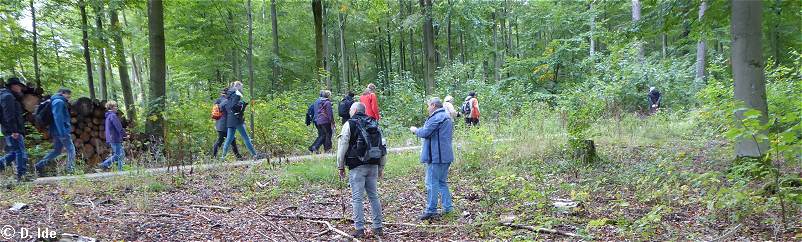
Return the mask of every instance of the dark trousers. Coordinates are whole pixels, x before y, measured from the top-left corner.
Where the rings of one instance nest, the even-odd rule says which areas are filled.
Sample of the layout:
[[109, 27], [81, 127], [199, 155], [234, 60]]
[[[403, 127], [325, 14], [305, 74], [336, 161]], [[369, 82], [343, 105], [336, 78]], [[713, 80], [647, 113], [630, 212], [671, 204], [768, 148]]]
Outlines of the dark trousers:
[[331, 124], [326, 124], [320, 125], [316, 125], [318, 136], [315, 141], [309, 149], [313, 152], [317, 151], [322, 144], [326, 153], [332, 149], [332, 128]]
[[478, 126], [479, 124], [479, 119], [477, 118], [465, 118], [465, 121], [468, 126]]
[[[225, 131], [217, 131], [218, 136], [216, 141], [213, 147], [213, 157], [217, 157], [219, 149], [223, 144], [225, 141], [227, 135], [227, 131], [223, 130]], [[237, 158], [241, 158], [242, 157], [238, 149], [236, 144], [236, 140], [233, 140], [231, 144], [233, 152]]]

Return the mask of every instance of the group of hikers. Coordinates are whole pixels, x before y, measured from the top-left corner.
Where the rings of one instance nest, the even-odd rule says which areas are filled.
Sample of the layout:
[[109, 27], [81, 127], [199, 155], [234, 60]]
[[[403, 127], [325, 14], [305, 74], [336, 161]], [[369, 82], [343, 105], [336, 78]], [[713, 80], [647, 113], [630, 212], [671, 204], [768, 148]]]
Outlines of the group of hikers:
[[[66, 151], [67, 155], [66, 172], [71, 175], [74, 171], [76, 153], [71, 134], [72, 130], [71, 118], [69, 110], [69, 102], [72, 93], [70, 89], [63, 88], [59, 90], [48, 99], [38, 105], [34, 114], [37, 127], [46, 128], [53, 143], [53, 150], [34, 165], [35, 176], [28, 174], [28, 155], [24, 141], [26, 136], [24, 111], [21, 102], [26, 86], [19, 78], [11, 77], [5, 83], [5, 88], [0, 89], [0, 128], [4, 137], [4, 145], [6, 153], [0, 160], [0, 171], [4, 171], [6, 167], [16, 166], [16, 181], [31, 181], [37, 176], [44, 176], [44, 168], [53, 160]], [[98, 165], [98, 169], [108, 170], [115, 161], [119, 170], [123, 170], [124, 160], [123, 138], [127, 137], [126, 132], [117, 114], [118, 104], [114, 101], [108, 101], [105, 105], [107, 111], [105, 115], [105, 132], [106, 142], [112, 150], [110, 157]]]

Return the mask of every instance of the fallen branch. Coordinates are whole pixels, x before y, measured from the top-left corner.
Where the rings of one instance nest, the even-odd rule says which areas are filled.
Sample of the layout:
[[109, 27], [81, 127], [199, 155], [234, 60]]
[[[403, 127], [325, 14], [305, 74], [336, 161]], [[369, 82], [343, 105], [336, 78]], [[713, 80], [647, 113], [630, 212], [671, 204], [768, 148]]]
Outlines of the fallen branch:
[[360, 241], [360, 240], [356, 238], [355, 238], [347, 233], [343, 232], [343, 231], [338, 229], [332, 225], [332, 224], [327, 221], [319, 220], [309, 220], [307, 221], [323, 224], [325, 224], [329, 230], [333, 231], [347, 238], [351, 239], [351, 241], [361, 242]]
[[735, 226], [731, 228], [721, 236], [710, 241], [714, 242], [721, 241], [726, 241], [730, 237], [736, 233], [742, 225], [740, 223]]
[[145, 214], [141, 214], [133, 212], [128, 212], [130, 213], [121, 213], [124, 215], [134, 216], [139, 215], [145, 215], [155, 217], [184, 217], [184, 215], [176, 214], [164, 213], [157, 213]]
[[553, 229], [550, 229], [518, 224], [508, 223], [501, 223], [501, 225], [510, 227], [518, 229], [523, 229], [531, 231], [537, 233], [542, 233], [559, 235], [571, 237], [581, 237], [580, 235], [573, 233], [561, 231]]
[[293, 241], [298, 241], [298, 238], [288, 229], [282, 226], [278, 225], [272, 221], [266, 218], [260, 214], [256, 212], [252, 212], [260, 218], [267, 222], [271, 226], [287, 237], [291, 237], [295, 240]]
[[190, 207], [194, 208], [198, 208], [213, 209], [222, 210], [225, 212], [229, 212], [234, 209], [230, 207], [215, 206], [211, 205], [190, 205]]
[[[296, 219], [303, 220], [339, 220], [344, 221], [353, 222], [353, 219], [340, 217], [311, 216], [295, 215], [266, 214], [266, 216], [278, 218]], [[382, 225], [406, 226], [434, 228], [441, 227], [451, 228], [452, 227], [462, 227], [466, 225], [434, 224], [423, 224], [405, 223], [383, 222]], [[365, 223], [372, 224], [372, 221], [366, 221]]]

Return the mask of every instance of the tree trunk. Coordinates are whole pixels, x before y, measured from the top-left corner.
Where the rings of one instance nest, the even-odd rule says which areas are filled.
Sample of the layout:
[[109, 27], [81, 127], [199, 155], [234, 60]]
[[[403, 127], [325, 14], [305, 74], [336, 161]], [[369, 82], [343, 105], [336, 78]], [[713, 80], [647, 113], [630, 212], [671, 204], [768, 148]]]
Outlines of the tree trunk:
[[[410, 59], [409, 66], [411, 77], [415, 80], [416, 66], [417, 63], [415, 58], [416, 54], [416, 51], [414, 43], [414, 29], [410, 27], [409, 32], [409, 49], [408, 47]], [[413, 5], [413, 1], [407, 1], [408, 13], [408, 14], [412, 14]]]
[[[640, 0], [631, 0], [632, 4], [632, 19], [635, 24], [639, 24], [641, 17], [641, 5]], [[637, 46], [638, 50], [638, 54], [637, 58], [641, 63], [645, 61], [645, 47], [643, 43], [638, 43]], [[640, 42], [642, 41], [642, 37], [637, 39]]]
[[102, 2], [96, 2], [94, 7], [95, 11], [95, 21], [97, 32], [97, 36], [100, 43], [102, 47], [98, 48], [99, 62], [98, 74], [100, 77], [100, 84], [101, 100], [108, 100], [108, 83], [106, 73], [105, 52], [105, 45], [106, 45], [103, 31], [102, 20], [103, 15], [102, 14], [103, 9]]
[[[325, 68], [323, 64], [323, 42], [322, 9], [322, 5], [321, 0], [312, 0], [312, 9], [314, 21], [315, 39], [316, 66], [315, 71], [318, 81], [322, 78], [318, 73]], [[329, 83], [326, 84], [327, 89], [331, 90], [331, 87]]]
[[464, 33], [464, 32], [461, 28], [460, 31], [459, 39], [460, 45], [460, 59], [462, 64], [464, 64], [466, 63], [465, 54]]
[[59, 53], [60, 51], [60, 47], [59, 43], [56, 38], [56, 34], [55, 29], [52, 25], [48, 25], [51, 32], [51, 40], [53, 44], [54, 52], [56, 60], [56, 65], [57, 69], [56, 78], [60, 81], [60, 85], [64, 87], [64, 79], [61, 66], [62, 65], [61, 61], [61, 57]]
[[389, 79], [389, 75], [392, 70], [392, 53], [393, 55], [392, 46], [392, 42], [391, 38], [392, 36], [390, 32], [390, 23], [389, 18], [390, 20], [389, 13], [388, 14], [388, 20], [386, 23], [386, 28], [387, 48], [388, 52], [387, 57], [385, 77], [384, 79], [387, 80]]
[[34, 2], [33, 0], [30, 0], [30, 8], [32, 20], [33, 47], [33, 59], [35, 79], [36, 84], [37, 88], [41, 88], [40, 72], [38, 58], [38, 39], [37, 26]]
[[[249, 80], [249, 99], [252, 105], [255, 97], [254, 90], [254, 78], [253, 55], [253, 17], [252, 0], [247, 0], [248, 22], [248, 47], [247, 60]], [[254, 113], [251, 108], [250, 115], [250, 126], [251, 138], [255, 137], [254, 117]]]
[[323, 5], [322, 8], [323, 45], [323, 64], [325, 71], [325, 83], [329, 90], [333, 90], [333, 86], [331, 76], [331, 62], [329, 50], [328, 20], [327, 15], [328, 9], [328, 5]]
[[782, 58], [782, 48], [780, 40], [780, 23], [782, 20], [781, 16], [782, 4], [782, 0], [775, 0], [773, 8], [775, 14], [776, 14], [774, 23], [770, 25], [771, 31], [771, 37], [770, 39], [771, 43], [771, 47], [775, 65], [780, 65]]
[[158, 140], [164, 141], [164, 119], [162, 114], [165, 109], [165, 103], [166, 81], [165, 83], [166, 73], [165, 42], [164, 25], [163, 4], [162, 0], [148, 0], [148, 24], [149, 46], [150, 57], [149, 94], [149, 106], [146, 131], [149, 136]]
[[[698, 81], [704, 81], [705, 77], [706, 53], [706, 44], [705, 39], [703, 34], [697, 44], [695, 76]], [[707, 8], [707, 0], [702, 0], [699, 10], [698, 19], [701, 23], [705, 12]]]
[[360, 81], [362, 81], [359, 64], [358, 52], [359, 52], [357, 48], [356, 42], [353, 42], [353, 46], [354, 48], [352, 52], [354, 53], [355, 70], [356, 72], [357, 78], [356, 83], [358, 83]]
[[110, 24], [113, 31], [113, 36], [114, 50], [116, 57], [124, 103], [125, 103], [126, 115], [129, 121], [133, 124], [136, 122], [136, 110], [134, 102], [132, 89], [128, 74], [128, 67], [126, 61], [124, 45], [122, 37], [122, 31], [120, 27], [117, 13], [115, 9], [110, 8]]
[[452, 4], [451, 0], [447, 0], [448, 8], [448, 12], [446, 17], [447, 27], [446, 25], [447, 39], [447, 56], [449, 65], [453, 64], [453, 60], [452, 45], [452, 23], [451, 19], [452, 11]]
[[595, 15], [593, 3], [591, 2], [589, 7], [591, 14], [589, 38], [589, 56], [592, 57], [595, 55], [596, 45], [594, 37], [594, 34], [596, 26], [596, 20], [595, 22], [596, 15]]
[[108, 82], [109, 98], [106, 100], [113, 100], [117, 101], [116, 91], [115, 90], [114, 83], [113, 66], [110, 57], [111, 53], [105, 53], [104, 51], [104, 55], [103, 57], [106, 64], [108, 76]]
[[[399, 74], [404, 73], [402, 72], [406, 70], [406, 59], [405, 54], [404, 37], [404, 33], [405, 33], [402, 28], [398, 31], [399, 35], [398, 39], [399, 45], [399, 52], [398, 50], [399, 58]], [[398, 1], [399, 7], [399, 17], [400, 21], [398, 22], [402, 22], [404, 18], [405, 20], [406, 15], [404, 15], [404, 7], [403, 2], [404, 1], [400, 0]]]
[[272, 70], [272, 74], [271, 87], [273, 91], [276, 91], [276, 85], [279, 81], [280, 75], [280, 64], [278, 36], [277, 17], [275, 0], [271, 0], [270, 10], [271, 14], [272, 35], [273, 41], [273, 47]]
[[351, 88], [348, 81], [349, 75], [348, 69], [349, 65], [345, 42], [345, 31], [346, 17], [344, 13], [340, 12], [338, 15], [338, 20], [339, 42], [340, 60], [339, 69], [341, 75], [340, 78], [340, 84], [345, 83], [343, 92], [345, 92]]
[[423, 30], [424, 42], [424, 55], [426, 59], [424, 69], [425, 67], [426, 94], [430, 95], [434, 93], [435, 85], [434, 75], [435, 73], [436, 65], [434, 45], [434, 33], [432, 23], [432, 0], [419, 0], [424, 16]]
[[88, 28], [88, 23], [86, 11], [86, 4], [84, 0], [79, 0], [78, 4], [81, 16], [82, 34], [82, 39], [83, 53], [87, 75], [88, 88], [91, 100], [96, 98], [95, 92], [92, 69], [92, 64], [89, 46]]
[[492, 30], [493, 50], [494, 78], [495, 82], [499, 82], [500, 80], [500, 70], [501, 66], [500, 55], [497, 53], [499, 52], [498, 45], [497, 17], [496, 12], [491, 13], [491, 18], [493, 23]]
[[[746, 107], [762, 112], [760, 120], [763, 125], [767, 120], [767, 106], [764, 76], [764, 62], [762, 54], [762, 1], [732, 1], [731, 22], [732, 43], [731, 56], [734, 85], [734, 93], [735, 99], [742, 101]], [[735, 149], [736, 157], [760, 157], [766, 154], [768, 147], [768, 140], [756, 140], [749, 136], [737, 141]], [[735, 114], [738, 121], [744, 119], [743, 113], [739, 112]], [[760, 133], [767, 134], [765, 129]]]

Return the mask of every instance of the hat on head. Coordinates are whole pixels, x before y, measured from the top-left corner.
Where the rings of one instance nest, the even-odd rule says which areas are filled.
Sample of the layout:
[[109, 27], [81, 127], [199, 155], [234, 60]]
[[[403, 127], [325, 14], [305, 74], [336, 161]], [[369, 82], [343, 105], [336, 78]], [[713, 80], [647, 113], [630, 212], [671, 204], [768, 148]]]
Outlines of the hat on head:
[[5, 84], [6, 87], [9, 87], [13, 85], [19, 85], [24, 87], [26, 85], [21, 81], [18, 79], [20, 78], [12, 77], [7, 80]]

